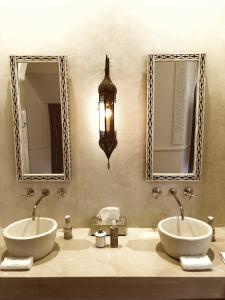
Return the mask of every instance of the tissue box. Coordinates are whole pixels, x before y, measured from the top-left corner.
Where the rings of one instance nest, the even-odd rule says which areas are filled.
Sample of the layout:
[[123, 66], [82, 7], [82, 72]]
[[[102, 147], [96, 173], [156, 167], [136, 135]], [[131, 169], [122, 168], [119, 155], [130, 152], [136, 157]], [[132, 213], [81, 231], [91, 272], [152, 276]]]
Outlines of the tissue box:
[[[93, 217], [91, 220], [91, 235], [95, 235], [95, 232], [101, 229], [105, 231], [107, 235], [110, 235], [110, 226], [112, 225], [112, 221], [102, 221], [102, 219], [97, 217]], [[116, 224], [118, 227], [118, 235], [123, 236], [127, 235], [126, 234], [126, 218], [121, 216], [119, 219], [120, 220], [116, 220]]]

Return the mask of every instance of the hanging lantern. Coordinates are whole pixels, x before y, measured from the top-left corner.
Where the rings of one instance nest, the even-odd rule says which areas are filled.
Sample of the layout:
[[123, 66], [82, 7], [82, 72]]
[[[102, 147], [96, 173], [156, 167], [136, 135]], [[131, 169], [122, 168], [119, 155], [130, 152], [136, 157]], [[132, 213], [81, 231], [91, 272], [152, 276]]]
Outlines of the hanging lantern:
[[100, 138], [99, 140], [99, 144], [101, 148], [105, 153], [107, 157], [108, 161], [108, 170], [110, 167], [109, 160], [111, 155], [113, 151], [117, 146], [116, 127], [116, 95], [117, 91], [116, 87], [111, 80], [109, 72], [109, 59], [106, 54], [105, 69], [105, 76], [98, 89], [99, 95], [99, 134]]

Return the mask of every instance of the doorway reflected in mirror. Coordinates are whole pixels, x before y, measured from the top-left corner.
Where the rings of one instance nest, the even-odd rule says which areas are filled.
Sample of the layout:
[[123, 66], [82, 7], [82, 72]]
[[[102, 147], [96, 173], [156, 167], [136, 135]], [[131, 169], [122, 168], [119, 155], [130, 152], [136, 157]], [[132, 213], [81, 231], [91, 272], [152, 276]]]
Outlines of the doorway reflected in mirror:
[[194, 61], [169, 61], [161, 62], [155, 62], [155, 85], [154, 120], [154, 129], [153, 134], [154, 138], [153, 147], [153, 158], [153, 173], [192, 173], [193, 171], [194, 150], [196, 115], [195, 117], [196, 92], [198, 73], [198, 62]]
[[148, 56], [147, 85], [147, 131], [146, 164], [146, 180], [200, 180], [202, 169], [203, 127], [205, 92], [205, 54], [156, 54]]
[[17, 171], [17, 180], [69, 180], [71, 175], [70, 154], [69, 123], [66, 72], [66, 62], [65, 57], [61, 56], [10, 56], [11, 75], [14, 125], [15, 146]]

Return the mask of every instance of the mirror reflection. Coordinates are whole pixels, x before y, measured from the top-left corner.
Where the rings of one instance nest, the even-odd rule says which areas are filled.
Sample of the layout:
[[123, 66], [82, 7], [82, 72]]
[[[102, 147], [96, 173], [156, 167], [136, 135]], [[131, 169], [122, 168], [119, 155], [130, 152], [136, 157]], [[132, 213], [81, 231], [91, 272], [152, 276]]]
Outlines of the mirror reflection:
[[153, 155], [153, 173], [194, 173], [194, 168], [196, 123], [196, 107], [198, 76], [198, 61], [190, 60], [172, 61], [156, 61], [154, 67], [154, 104]]
[[147, 83], [147, 121], [146, 158], [146, 180], [169, 181], [191, 181], [200, 180], [202, 171], [202, 160], [203, 142], [204, 120], [205, 84], [205, 66], [206, 54], [154, 54], [148, 56]]
[[10, 56], [11, 86], [13, 122], [14, 133], [15, 159], [15, 163], [17, 180], [48, 181], [62, 181], [71, 179], [71, 160], [70, 141], [69, 118], [69, 108], [67, 78], [67, 64], [65, 56]]
[[63, 173], [63, 152], [62, 131], [61, 108], [60, 93], [59, 70], [59, 66], [58, 62], [18, 62], [18, 84], [20, 112], [21, 148], [23, 171], [26, 174], [58, 174]]

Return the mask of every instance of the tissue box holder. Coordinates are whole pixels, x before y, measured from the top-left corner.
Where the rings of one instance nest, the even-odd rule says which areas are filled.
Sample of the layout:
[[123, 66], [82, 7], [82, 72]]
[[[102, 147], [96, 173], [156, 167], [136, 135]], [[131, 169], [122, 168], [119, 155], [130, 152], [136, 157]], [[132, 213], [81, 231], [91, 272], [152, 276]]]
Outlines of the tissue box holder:
[[[102, 221], [102, 219], [97, 217], [93, 217], [91, 220], [91, 235], [95, 235], [95, 232], [101, 229], [106, 232], [107, 235], [110, 235], [110, 226], [112, 225], [112, 221]], [[127, 235], [126, 234], [126, 218], [121, 216], [119, 219], [120, 220], [116, 220], [116, 224], [118, 227], [118, 235], [123, 236]]]

